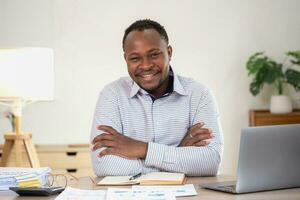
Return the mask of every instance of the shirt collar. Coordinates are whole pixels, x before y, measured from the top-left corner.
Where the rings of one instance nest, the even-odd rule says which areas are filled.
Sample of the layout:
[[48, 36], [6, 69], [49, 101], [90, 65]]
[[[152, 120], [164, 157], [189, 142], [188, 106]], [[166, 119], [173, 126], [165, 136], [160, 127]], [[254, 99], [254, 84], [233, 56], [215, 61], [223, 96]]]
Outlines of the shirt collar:
[[[174, 77], [173, 82], [173, 91], [179, 94], [184, 96], [187, 95], [187, 94], [177, 75], [174, 73], [172, 68], [170, 66], [170, 69], [169, 76], [173, 76]], [[130, 95], [129, 97], [131, 98], [138, 94], [139, 93], [145, 94], [149, 94], [148, 92], [139, 87], [139, 86], [134, 80], [132, 86], [130, 93]]]
[[179, 94], [184, 96], [188, 95], [182, 84], [179, 79], [177, 75], [174, 73], [174, 79], [173, 86], [174, 90], [173, 91]]
[[137, 93], [141, 90], [142, 90], [136, 83], [135, 81], [132, 81], [133, 83], [130, 93], [130, 98], [135, 97], [133, 96], [137, 95]]

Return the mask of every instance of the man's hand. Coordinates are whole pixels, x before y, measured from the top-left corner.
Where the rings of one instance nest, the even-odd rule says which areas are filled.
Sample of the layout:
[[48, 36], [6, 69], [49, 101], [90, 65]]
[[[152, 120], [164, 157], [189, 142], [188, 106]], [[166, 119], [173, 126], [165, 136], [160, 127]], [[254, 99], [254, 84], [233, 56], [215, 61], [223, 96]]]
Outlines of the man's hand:
[[209, 139], [213, 138], [214, 135], [213, 134], [211, 129], [203, 128], [204, 124], [205, 123], [198, 123], [189, 128], [188, 131], [183, 139], [179, 145], [180, 147], [187, 146], [205, 146], [209, 144]]
[[107, 155], [114, 155], [122, 157], [129, 159], [134, 159], [145, 158], [147, 153], [148, 144], [144, 142], [132, 139], [117, 132], [116, 130], [109, 126], [102, 125], [97, 128], [102, 131], [106, 132], [102, 134], [95, 137], [92, 142], [94, 146], [93, 146], [92, 150], [94, 151], [101, 148], [106, 147], [106, 149], [102, 150], [99, 155], [99, 157], [101, 157]]

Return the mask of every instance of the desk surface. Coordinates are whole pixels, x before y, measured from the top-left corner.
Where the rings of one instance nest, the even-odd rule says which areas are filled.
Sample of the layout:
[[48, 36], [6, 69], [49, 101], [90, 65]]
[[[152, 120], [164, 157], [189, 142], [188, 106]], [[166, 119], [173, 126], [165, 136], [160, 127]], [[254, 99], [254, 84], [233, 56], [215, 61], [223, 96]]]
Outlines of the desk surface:
[[[184, 197], [178, 197], [175, 199], [182, 200], [194, 200], [198, 199], [207, 200], [266, 200], [270, 199], [275, 200], [300, 200], [300, 188], [288, 189], [263, 192], [244, 194], [237, 195], [214, 191], [204, 189], [198, 186], [199, 184], [208, 182], [221, 181], [228, 181], [233, 180], [233, 177], [227, 176], [220, 176], [216, 177], [189, 177], [186, 183], [193, 183], [198, 193], [198, 196]], [[15, 193], [8, 191], [0, 191], [0, 200], [28, 200], [34, 199], [53, 200], [57, 196], [43, 197], [18, 197]], [[94, 186], [89, 178], [80, 178], [79, 181], [73, 182], [69, 185], [72, 187], [84, 189], [106, 189], [106, 186]], [[102, 178], [96, 178], [96, 181], [98, 181]]]

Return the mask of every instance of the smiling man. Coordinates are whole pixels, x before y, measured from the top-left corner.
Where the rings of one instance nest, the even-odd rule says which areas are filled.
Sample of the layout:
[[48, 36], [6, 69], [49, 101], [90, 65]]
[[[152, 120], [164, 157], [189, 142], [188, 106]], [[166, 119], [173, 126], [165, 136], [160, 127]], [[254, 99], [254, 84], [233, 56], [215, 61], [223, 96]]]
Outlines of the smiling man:
[[100, 94], [95, 111], [91, 134], [92, 152], [92, 158], [94, 170], [97, 176], [114, 175], [130, 175], [160, 171], [181, 172], [191, 176], [212, 176], [217, 174], [221, 160], [223, 145], [223, 140], [218, 111], [214, 97], [210, 90], [203, 85], [191, 79], [176, 75], [170, 65], [172, 54], [172, 48], [169, 44], [168, 36], [163, 26], [152, 20], [137, 20], [126, 29], [123, 38], [123, 46], [124, 56], [130, 77], [121, 78], [106, 86]]

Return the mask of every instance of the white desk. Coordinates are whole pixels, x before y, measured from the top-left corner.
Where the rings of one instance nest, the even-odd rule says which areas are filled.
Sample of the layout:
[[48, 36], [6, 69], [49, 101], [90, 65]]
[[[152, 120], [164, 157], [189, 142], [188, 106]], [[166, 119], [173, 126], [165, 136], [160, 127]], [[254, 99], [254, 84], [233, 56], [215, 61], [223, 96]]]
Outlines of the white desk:
[[[244, 194], [237, 195], [220, 192], [204, 189], [199, 187], [199, 184], [207, 182], [218, 181], [226, 181], [233, 180], [233, 177], [227, 176], [219, 176], [215, 177], [189, 177], [186, 183], [193, 183], [198, 193], [198, 196], [184, 197], [177, 197], [178, 200], [238, 200], [300, 200], [300, 188], [288, 189], [263, 192]], [[36, 200], [40, 199], [41, 200], [53, 200], [57, 196], [43, 197], [18, 197], [15, 193], [11, 192], [0, 192], [0, 200], [27, 200], [31, 199]], [[71, 188], [72, 187], [86, 189], [106, 189], [108, 186], [94, 186], [92, 182], [87, 178], [80, 178], [79, 181], [70, 183]], [[97, 178], [94, 180], [98, 181], [102, 178]]]

